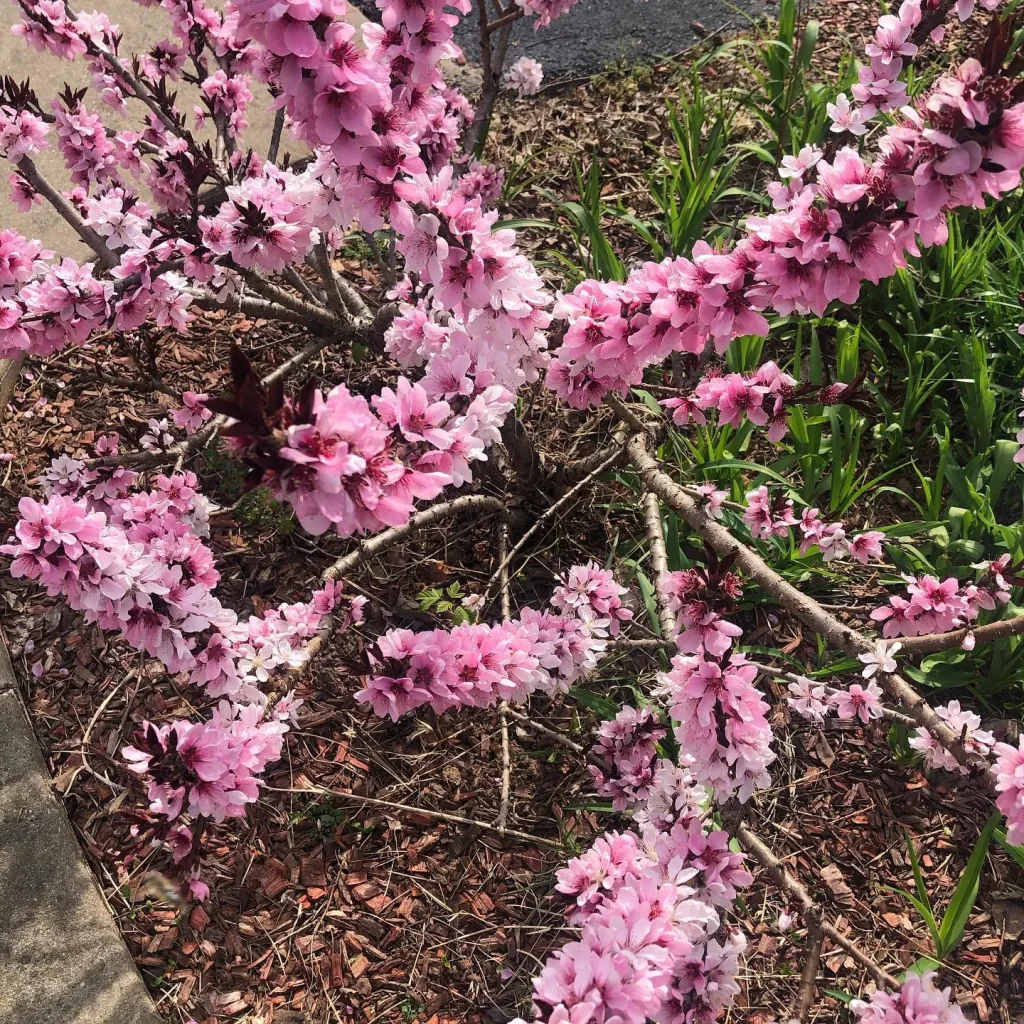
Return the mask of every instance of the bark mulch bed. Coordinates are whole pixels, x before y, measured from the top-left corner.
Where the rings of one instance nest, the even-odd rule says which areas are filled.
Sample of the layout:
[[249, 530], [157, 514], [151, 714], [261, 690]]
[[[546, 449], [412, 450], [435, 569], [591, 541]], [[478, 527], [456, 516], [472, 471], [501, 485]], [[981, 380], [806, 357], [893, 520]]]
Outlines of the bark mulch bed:
[[[535, 733], [513, 728], [511, 828], [548, 842], [531, 843], [440, 818], [433, 811], [490, 823], [497, 815], [501, 773], [500, 726], [496, 712], [416, 717], [395, 724], [372, 717], [352, 700], [361, 637], [352, 631], [331, 646], [298, 686], [307, 705], [261, 800], [244, 822], [215, 827], [208, 836], [204, 866], [214, 892], [207, 904], [182, 903], [149, 860], [120, 864], [142, 789], [117, 756], [139, 722], [195, 713], [195, 694], [119, 642], [111, 642], [35, 590], [8, 578], [3, 585], [3, 628], [55, 781], [124, 935], [162, 1009], [172, 1020], [281, 1022], [503, 1022], [527, 1008], [529, 983], [548, 951], [571, 936], [553, 893], [553, 872], [601, 830], [628, 825], [596, 810], [583, 767]], [[857, 728], [792, 724], [776, 689], [777, 780], [752, 817], [757, 829], [868, 950], [895, 972], [929, 951], [927, 932], [908, 901], [884, 887], [914, 888], [903, 829], [914, 836], [934, 905], [944, 908], [990, 809], [971, 788], [894, 763], [883, 741]], [[274, 366], [306, 339], [237, 317], [207, 316], [188, 337], [151, 334], [112, 358], [87, 348], [59, 354], [21, 381], [13, 415], [0, 428], [0, 445], [18, 456], [4, 469], [0, 505], [7, 523], [52, 453], [73, 450], [116, 428], [129, 447], [149, 418], [175, 406], [169, 391], [223, 389], [230, 341], [241, 339], [256, 361]], [[600, 155], [615, 174], [608, 197], [641, 202], [645, 169], [665, 150], [664, 100], [678, 94], [682, 66], [656, 65], [497, 113], [491, 155], [533, 154], [524, 171], [568, 196], [572, 160]], [[214, 449], [194, 467], [224, 507], [212, 530], [226, 601], [240, 610], [301, 597], [350, 542], [305, 536], [274, 502], [241, 495], [240, 472]], [[994, 849], [963, 941], [944, 969], [972, 1018], [1004, 1024], [1021, 1019], [1024, 919], [1020, 872]], [[465, 590], [479, 589], [495, 568], [495, 526], [483, 521], [426, 531], [348, 581], [372, 598], [366, 637], [392, 625], [437, 624], [414, 600], [424, 587], [459, 582]], [[759, 878], [745, 896], [739, 921], [750, 935], [743, 996], [728, 1019], [759, 1024], [788, 1016], [803, 960], [802, 932], [777, 933], [780, 896]], [[623, 490], [609, 487], [580, 504], [532, 549], [513, 587], [513, 605], [547, 598], [557, 572], [583, 557], [607, 558], [608, 538], [644, 536]], [[579, 417], [568, 417], [538, 388], [526, 416], [553, 452], [577, 454], [591, 443]], [[843, 1020], [843, 995], [863, 993], [868, 978], [845, 953], [826, 947], [821, 969], [829, 989], [811, 1020]], [[585, 742], [594, 718], [578, 703], [534, 700], [532, 718]], [[650, 685], [657, 663], [640, 653], [608, 661], [594, 689]], [[845, 44], [844, 27], [873, 6], [835, 3], [821, 59]], [[508, 213], [551, 217], [544, 198], [527, 188]], [[534, 252], [565, 246], [565, 232], [555, 225], [531, 236]], [[551, 501], [542, 493], [516, 496], [524, 516], [535, 516]], [[329, 353], [310, 371], [328, 381], [343, 379]], [[378, 369], [357, 363], [349, 386], [372, 382]], [[786, 650], [814, 659], [813, 647], [798, 640]], [[145, 380], [155, 369], [163, 375], [160, 388]], [[363, 290], [377, 298], [370, 274]]]

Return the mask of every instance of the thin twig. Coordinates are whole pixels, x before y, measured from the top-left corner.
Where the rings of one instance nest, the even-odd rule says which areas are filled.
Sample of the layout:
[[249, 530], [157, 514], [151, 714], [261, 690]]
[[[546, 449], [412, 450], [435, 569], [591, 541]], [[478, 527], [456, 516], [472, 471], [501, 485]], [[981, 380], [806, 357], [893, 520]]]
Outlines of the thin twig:
[[332, 330], [349, 324], [351, 320], [343, 310], [340, 315], [326, 308], [318, 302], [312, 303], [296, 296], [251, 270], [242, 270], [241, 275], [248, 286], [271, 301], [307, 318], [310, 324], [319, 324]]
[[741, 823], [735, 831], [736, 838], [767, 873], [776, 885], [799, 901], [803, 916], [809, 927], [811, 919], [816, 921], [824, 935], [833, 941], [874, 974], [876, 978], [888, 987], [895, 990], [900, 988], [900, 982], [857, 946], [854, 942], [843, 935], [830, 923], [823, 920], [821, 908], [813, 898], [803, 884], [788, 872], [782, 862], [756, 834], [746, 825]]
[[308, 283], [303, 279], [294, 266], [289, 266], [284, 269], [283, 273], [285, 277], [297, 291], [304, 295], [307, 300], [314, 303], [322, 303], [322, 297], [317, 295]]
[[195, 306], [209, 311], [238, 312], [257, 319], [272, 320], [299, 325], [308, 329], [316, 327], [324, 329], [337, 327], [337, 321], [327, 309], [314, 313], [300, 312], [283, 304], [247, 295], [230, 295], [219, 297], [197, 287], [189, 287], [185, 289], [192, 298]]
[[[501, 745], [502, 759], [501, 796], [498, 816], [495, 823], [500, 834], [504, 835], [509, 810], [511, 770], [508, 718], [509, 707], [506, 699], [499, 702], [499, 711], [501, 726]], [[506, 624], [511, 618], [511, 606], [509, 588], [509, 577], [506, 559], [508, 548], [508, 523], [507, 516], [502, 519], [499, 529], [499, 538], [498, 553], [499, 563], [504, 567], [500, 570], [502, 619]]]
[[126, 390], [147, 393], [156, 391], [173, 398], [176, 402], [181, 403], [181, 393], [166, 383], [153, 377], [148, 377], [138, 380], [105, 373], [96, 366], [90, 366], [87, 371], [100, 382]]
[[[264, 791], [287, 793], [301, 793], [322, 795], [411, 814], [420, 815], [457, 824], [462, 824], [478, 828], [484, 831], [499, 833], [498, 826], [459, 815], [407, 805], [353, 794], [318, 786], [303, 788], [290, 787], [286, 788], [263, 786]], [[505, 829], [502, 835], [506, 838], [512, 838], [530, 844], [539, 845], [558, 850], [562, 850], [562, 843], [511, 829]]]
[[[340, 579], [375, 555], [379, 554], [407, 538], [419, 530], [431, 525], [450, 515], [456, 515], [468, 510], [491, 511], [504, 508], [504, 502], [497, 497], [485, 495], [464, 495], [451, 501], [437, 504], [411, 516], [406, 524], [386, 530], [360, 543], [356, 549], [338, 559], [323, 573], [321, 578], [324, 583]], [[305, 646], [306, 661], [297, 668], [290, 670], [289, 676], [299, 674], [306, 670], [311, 659], [318, 653], [332, 633], [336, 625], [336, 617], [331, 613], [322, 618], [316, 633]]]
[[64, 796], [68, 796], [82, 770], [87, 771], [106, 785], [115, 793], [122, 791], [125, 787], [115, 783], [90, 765], [88, 760], [87, 749], [92, 732], [98, 720], [122, 687], [136, 675], [134, 668], [115, 686], [111, 689], [92, 716], [84, 732], [78, 751], [82, 759], [82, 764], [77, 769], [63, 792]]
[[271, 137], [267, 154], [267, 161], [271, 164], [276, 164], [282, 138], [285, 116], [284, 107], [279, 107], [275, 114]]
[[564, 734], [535, 721], [528, 716], [513, 709], [509, 709], [509, 714], [516, 720], [522, 723], [529, 728], [574, 752], [581, 754], [585, 753], [585, 748]]
[[599, 476], [624, 458], [624, 450], [619, 449], [606, 458], [599, 466], [576, 484], [542, 514], [520, 538], [501, 562], [489, 580], [483, 594], [482, 611], [486, 608], [494, 598], [494, 592], [500, 581], [502, 573], [535, 533], [544, 527], [559, 511], [570, 503], [572, 499], [596, 481]]

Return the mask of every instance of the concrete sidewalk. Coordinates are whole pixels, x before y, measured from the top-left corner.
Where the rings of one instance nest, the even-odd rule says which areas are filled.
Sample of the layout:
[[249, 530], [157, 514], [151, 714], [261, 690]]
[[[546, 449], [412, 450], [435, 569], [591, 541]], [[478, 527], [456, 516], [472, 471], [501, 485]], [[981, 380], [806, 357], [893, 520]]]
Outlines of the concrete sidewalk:
[[160, 1024], [153, 1002], [118, 931], [59, 800], [52, 791], [49, 776], [16, 686], [7, 653], [0, 639], [0, 1024]]

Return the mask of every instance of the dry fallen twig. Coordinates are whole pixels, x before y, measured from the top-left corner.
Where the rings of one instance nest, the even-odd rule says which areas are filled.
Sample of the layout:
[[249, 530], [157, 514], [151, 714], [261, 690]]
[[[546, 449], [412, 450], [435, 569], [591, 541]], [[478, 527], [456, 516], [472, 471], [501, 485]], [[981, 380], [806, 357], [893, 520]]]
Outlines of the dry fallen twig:
[[539, 845], [558, 850], [562, 850], [562, 843], [511, 829], [500, 830], [498, 826], [456, 814], [428, 809], [354, 794], [319, 786], [313, 786], [308, 788], [263, 786], [263, 789], [270, 792], [317, 794], [396, 811], [420, 815], [457, 824], [463, 824], [531, 844]]
[[741, 823], [735, 830], [736, 837], [741, 844], [761, 866], [779, 887], [796, 899], [806, 922], [815, 921], [825, 937], [829, 938], [874, 974], [877, 979], [891, 989], [899, 989], [901, 983], [853, 942], [837, 930], [834, 925], [822, 919], [822, 911], [803, 884], [787, 871], [782, 862], [756, 834], [745, 824]]

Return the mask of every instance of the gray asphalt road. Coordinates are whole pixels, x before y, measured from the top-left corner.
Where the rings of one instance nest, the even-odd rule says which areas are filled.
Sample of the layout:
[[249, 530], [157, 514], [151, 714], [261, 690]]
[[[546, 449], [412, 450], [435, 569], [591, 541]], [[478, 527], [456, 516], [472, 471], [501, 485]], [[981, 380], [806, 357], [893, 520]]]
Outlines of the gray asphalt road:
[[[687, 48], [700, 38], [690, 26], [696, 20], [710, 32], [727, 25], [742, 27], [746, 13], [755, 14], [764, 9], [764, 0], [740, 0], [735, 4], [723, 0], [581, 0], [574, 8], [545, 28], [533, 31], [534, 20], [528, 18], [515, 25], [508, 62], [524, 54], [542, 62], [546, 82], [599, 72], [614, 62], [673, 55]], [[478, 35], [475, 14], [462, 21], [457, 30], [457, 38], [470, 62], [478, 63]], [[354, 0], [366, 15], [376, 19], [378, 14], [373, 0]]]

